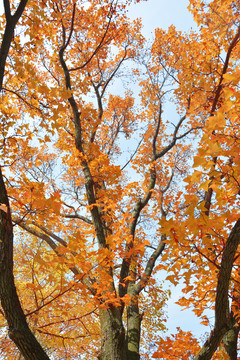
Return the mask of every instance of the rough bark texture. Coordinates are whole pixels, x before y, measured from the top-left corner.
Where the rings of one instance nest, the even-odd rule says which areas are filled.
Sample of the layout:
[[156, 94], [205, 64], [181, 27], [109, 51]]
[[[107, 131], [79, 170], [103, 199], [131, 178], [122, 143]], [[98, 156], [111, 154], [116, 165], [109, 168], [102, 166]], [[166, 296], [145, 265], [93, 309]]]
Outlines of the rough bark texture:
[[125, 341], [125, 334], [124, 327], [122, 321], [122, 312], [120, 306], [115, 308], [101, 309], [100, 312], [101, 334], [101, 349], [100, 353], [98, 357], [99, 360], [127, 360], [126, 354]]
[[231, 327], [224, 336], [222, 341], [225, 349], [228, 355], [230, 360], [237, 360], [237, 354], [238, 336], [240, 328], [235, 319], [233, 313], [231, 315]]
[[238, 330], [234, 327], [228, 331], [224, 336], [223, 339], [223, 343], [226, 351], [230, 359], [231, 360], [237, 360], [237, 350], [238, 334]]

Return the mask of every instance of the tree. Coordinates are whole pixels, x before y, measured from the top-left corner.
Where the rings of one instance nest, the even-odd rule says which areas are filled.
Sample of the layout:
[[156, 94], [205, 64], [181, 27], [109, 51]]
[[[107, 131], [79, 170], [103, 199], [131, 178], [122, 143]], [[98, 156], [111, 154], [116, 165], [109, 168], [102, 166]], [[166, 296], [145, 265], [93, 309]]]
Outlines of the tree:
[[[189, 298], [181, 301], [184, 306], [192, 305], [199, 316], [215, 300], [216, 325], [207, 342], [196, 356], [197, 345], [191, 349], [196, 359], [211, 359], [222, 339], [230, 355], [230, 348], [235, 347], [239, 329], [236, 309], [239, 297], [238, 276], [239, 215], [232, 210], [238, 206], [238, 138], [239, 72], [237, 66], [239, 46], [239, 9], [234, 1], [212, 1], [207, 5], [200, 1], [191, 0], [192, 11], [200, 27], [199, 33], [181, 34], [173, 26], [166, 32], [158, 28], [151, 49], [146, 50], [139, 20], [131, 23], [125, 14], [128, 1], [93, 0], [88, 2], [31, 2], [20, 19], [19, 33], [15, 33], [2, 89], [2, 166], [9, 169], [5, 174], [8, 196], [11, 201], [12, 220], [16, 228], [15, 276], [25, 313], [33, 332], [38, 335], [47, 352], [55, 358], [97, 357], [101, 359], [130, 360], [140, 359], [141, 326], [149, 329], [151, 322], [155, 327], [158, 314], [164, 319], [163, 306], [168, 294], [154, 284], [153, 270], [168, 269], [168, 280], [176, 283], [184, 277]], [[131, 77], [139, 81], [140, 93], [138, 103], [130, 89], [116, 95], [112, 83], [127, 76], [131, 65]], [[163, 114], [165, 103], [173, 99], [177, 107], [175, 119], [169, 121]], [[234, 299], [230, 321], [228, 299], [229, 288]], [[1, 215], [5, 216], [5, 205], [9, 208], [6, 196], [1, 202]], [[231, 347], [227, 333], [232, 330], [236, 335]], [[193, 337], [180, 331], [180, 336], [191, 343]], [[126, 158], [123, 148], [131, 145], [131, 155]], [[1, 301], [12, 300], [10, 296], [1, 295]], [[194, 171], [189, 169], [194, 154]], [[6, 320], [10, 326], [5, 309], [2, 305]], [[97, 350], [101, 336], [101, 351]], [[211, 290], [217, 288], [216, 298]], [[17, 356], [12, 349], [11, 359]], [[160, 266], [155, 265], [161, 256]]]

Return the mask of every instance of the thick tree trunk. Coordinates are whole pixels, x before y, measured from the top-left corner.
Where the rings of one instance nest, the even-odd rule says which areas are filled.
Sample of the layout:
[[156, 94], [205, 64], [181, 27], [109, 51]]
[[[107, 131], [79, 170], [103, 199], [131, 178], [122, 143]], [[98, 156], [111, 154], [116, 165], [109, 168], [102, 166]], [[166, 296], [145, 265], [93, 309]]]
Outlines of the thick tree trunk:
[[140, 358], [139, 352], [140, 342], [141, 317], [140, 313], [139, 315], [138, 299], [135, 293], [134, 288], [134, 284], [130, 285], [129, 286], [128, 292], [131, 297], [131, 301], [128, 307], [127, 308], [127, 360], [139, 360]]
[[238, 330], [234, 327], [228, 331], [224, 336], [223, 339], [223, 343], [226, 351], [228, 355], [230, 360], [237, 360], [237, 352], [238, 334]]
[[125, 334], [124, 327], [122, 321], [122, 311], [120, 307], [115, 308], [101, 309], [100, 312], [101, 336], [101, 349], [100, 353], [98, 357], [99, 360], [126, 360]]
[[0, 207], [1, 205], [0, 214], [0, 298], [2, 307], [8, 324], [9, 332], [9, 336], [14, 342], [26, 360], [49, 360], [49, 358], [30, 330], [26, 321], [17, 293], [14, 282], [13, 273], [13, 229], [11, 219], [10, 209], [6, 189], [3, 180], [2, 173], [0, 167]]
[[238, 335], [240, 330], [239, 326], [235, 320], [233, 314], [231, 314], [231, 327], [224, 336], [222, 341], [224, 345], [224, 347], [228, 355], [230, 360], [237, 360]]

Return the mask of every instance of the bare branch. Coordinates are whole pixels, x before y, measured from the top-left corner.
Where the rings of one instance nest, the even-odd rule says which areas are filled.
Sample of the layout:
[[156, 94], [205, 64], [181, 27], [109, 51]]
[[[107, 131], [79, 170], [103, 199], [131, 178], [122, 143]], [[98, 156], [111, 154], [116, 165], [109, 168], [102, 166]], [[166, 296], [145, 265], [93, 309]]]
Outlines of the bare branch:
[[[162, 157], [169, 151], [173, 148], [176, 143], [176, 142], [178, 139], [177, 134], [183, 122], [186, 118], [186, 113], [180, 120], [175, 128], [175, 130], [173, 134], [173, 137], [171, 143], [158, 153], [156, 154], [155, 159], [156, 160]], [[182, 135], [182, 136], [178, 138], [180, 138], [186, 135]]]
[[157, 125], [153, 140], [153, 155], [155, 160], [157, 156], [156, 145], [157, 138], [160, 130], [160, 128], [162, 117], [161, 118], [162, 114], [162, 104], [161, 99], [160, 99], [158, 119]]
[[165, 235], [162, 235], [161, 240], [157, 248], [152, 254], [149, 259], [145, 268], [145, 270], [142, 276], [140, 281], [136, 284], [136, 293], [139, 294], [144, 288], [146, 286], [149, 279], [151, 275], [155, 265], [156, 261], [162, 253], [165, 247], [165, 243], [166, 237]]
[[74, 219], [78, 219], [82, 220], [87, 223], [91, 225], [93, 224], [92, 220], [91, 220], [84, 216], [80, 215], [76, 213], [77, 214], [65, 214], [61, 213], [60, 215], [65, 218]]
[[145, 137], [142, 137], [138, 144], [136, 149], [133, 153], [130, 158], [121, 169], [122, 172], [128, 165], [132, 160], [136, 154], [144, 138]]

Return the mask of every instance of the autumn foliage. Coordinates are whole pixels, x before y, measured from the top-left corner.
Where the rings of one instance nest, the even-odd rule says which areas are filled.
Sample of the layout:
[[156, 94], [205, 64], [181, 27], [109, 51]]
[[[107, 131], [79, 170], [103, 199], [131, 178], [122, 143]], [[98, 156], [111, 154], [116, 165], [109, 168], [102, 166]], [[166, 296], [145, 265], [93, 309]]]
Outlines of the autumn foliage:
[[[7, 53], [6, 62], [0, 60], [2, 74], [0, 139], [1, 175], [0, 234], [5, 239], [1, 244], [0, 269], [6, 269], [5, 253], [11, 257], [11, 229], [14, 229], [14, 278], [21, 307], [34, 338], [38, 339], [44, 355], [27, 355], [24, 329], [9, 325], [12, 320], [5, 297], [6, 281], [0, 279], [0, 293], [2, 305], [0, 312], [0, 343], [4, 359], [20, 359], [19, 351], [28, 359], [89, 359], [134, 360], [143, 359], [237, 359], [240, 297], [239, 245], [240, 239], [239, 199], [240, 189], [240, 72], [239, 68], [240, 38], [240, 5], [234, 0], [217, 1], [188, 0], [198, 30], [183, 34], [171, 25], [168, 30], [156, 29], [152, 44], [141, 35], [141, 20], [131, 21], [127, 16], [127, 9], [135, 1], [65, 1], [55, 0], [20, 2], [23, 13], [17, 18], [9, 14], [18, 14], [18, 3], [5, 1], [5, 15], [1, 18], [0, 27], [2, 32], [10, 26], [15, 33], [8, 41], [9, 50], [3, 39], [0, 51]], [[184, 282], [183, 297], [177, 302], [184, 308], [191, 308], [206, 326], [210, 324], [204, 310], [215, 309], [215, 323], [205, 343], [177, 326], [177, 333], [165, 337], [166, 308], [169, 292], [163, 280], [176, 284]]]

